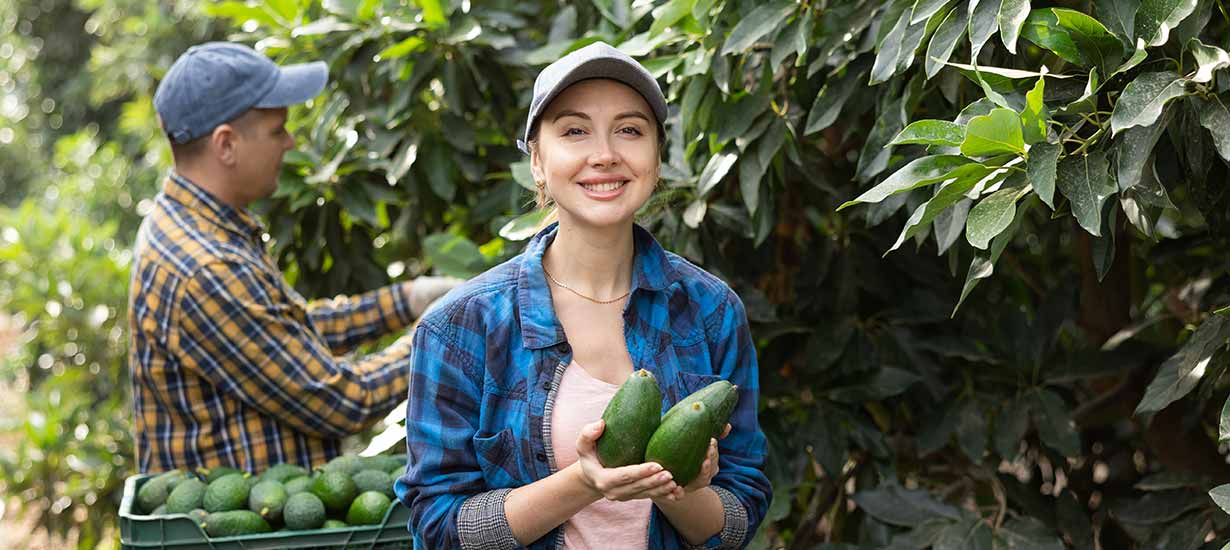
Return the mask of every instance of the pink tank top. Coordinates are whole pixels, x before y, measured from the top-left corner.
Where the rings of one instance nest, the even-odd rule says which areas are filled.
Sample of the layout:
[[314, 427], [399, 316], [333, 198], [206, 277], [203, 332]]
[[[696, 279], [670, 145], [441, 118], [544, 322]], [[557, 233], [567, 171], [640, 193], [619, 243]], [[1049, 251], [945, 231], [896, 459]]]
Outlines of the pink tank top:
[[[649, 520], [652, 510], [652, 501], [648, 499], [618, 502], [601, 499], [580, 511], [564, 524], [564, 547], [568, 550], [629, 549], [647, 549]], [[583, 426], [600, 419], [606, 406], [619, 387], [592, 377], [574, 361], [566, 368], [558, 389], [552, 413], [552, 444], [558, 469], [562, 469], [577, 462], [576, 441]]]

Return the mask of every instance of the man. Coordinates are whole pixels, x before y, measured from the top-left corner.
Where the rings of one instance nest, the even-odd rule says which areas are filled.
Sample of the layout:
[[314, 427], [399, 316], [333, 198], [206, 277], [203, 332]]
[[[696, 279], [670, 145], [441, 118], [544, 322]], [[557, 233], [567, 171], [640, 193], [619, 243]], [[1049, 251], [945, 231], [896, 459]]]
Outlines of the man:
[[358, 346], [406, 328], [429, 304], [460, 281], [428, 276], [356, 296], [307, 303], [284, 279], [263, 244], [264, 229], [245, 207], [275, 192], [283, 154], [295, 145], [284, 126], [288, 107], [316, 97], [327, 83], [327, 68], [323, 62], [280, 67], [252, 49], [239, 44], [211, 43], [192, 47], [174, 63], [157, 89], [153, 102], [173, 151], [174, 167], [138, 235], [130, 291], [129, 313], [137, 459], [140, 472], [225, 465], [256, 472], [280, 461], [314, 467], [339, 454], [340, 438], [361, 431], [385, 416], [407, 395], [410, 336], [405, 335], [379, 353], [352, 359], [338, 358]]

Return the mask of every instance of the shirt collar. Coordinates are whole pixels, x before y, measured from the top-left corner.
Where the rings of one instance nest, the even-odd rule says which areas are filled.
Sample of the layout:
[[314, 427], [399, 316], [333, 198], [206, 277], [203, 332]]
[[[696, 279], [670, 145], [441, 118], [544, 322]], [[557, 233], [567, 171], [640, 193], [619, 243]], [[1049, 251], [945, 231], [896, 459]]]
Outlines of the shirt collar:
[[[550, 291], [542, 266], [542, 259], [546, 250], [555, 237], [558, 229], [557, 221], [541, 231], [533, 237], [523, 254], [523, 260], [518, 278], [518, 299], [520, 320], [525, 346], [530, 349], [539, 349], [555, 345], [565, 340], [564, 331], [554, 312]], [[679, 278], [670, 264], [665, 251], [651, 234], [639, 225], [633, 224], [634, 259], [631, 295], [635, 296], [638, 290], [656, 292], [664, 290]]]
[[163, 191], [166, 196], [175, 201], [219, 227], [259, 241], [265, 230], [262, 224], [245, 210], [235, 208], [226, 204], [190, 180], [172, 171], [164, 184]]

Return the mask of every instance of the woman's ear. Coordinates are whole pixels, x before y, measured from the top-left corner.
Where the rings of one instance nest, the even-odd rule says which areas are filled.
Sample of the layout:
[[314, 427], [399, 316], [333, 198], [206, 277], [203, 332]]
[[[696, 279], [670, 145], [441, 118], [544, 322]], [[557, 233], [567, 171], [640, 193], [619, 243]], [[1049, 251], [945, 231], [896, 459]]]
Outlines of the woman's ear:
[[530, 151], [531, 172], [535, 183], [545, 183], [545, 173], [542, 166], [541, 156], [539, 152], [539, 148], [535, 142], [532, 142], [527, 145]]

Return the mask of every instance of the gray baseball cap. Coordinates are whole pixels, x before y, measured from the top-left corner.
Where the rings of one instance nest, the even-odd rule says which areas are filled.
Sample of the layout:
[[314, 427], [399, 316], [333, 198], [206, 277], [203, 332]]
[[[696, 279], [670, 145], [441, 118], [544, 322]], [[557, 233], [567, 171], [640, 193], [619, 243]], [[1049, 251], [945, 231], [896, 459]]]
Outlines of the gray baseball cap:
[[217, 126], [235, 119], [252, 108], [279, 108], [302, 103], [318, 95], [325, 87], [328, 77], [327, 65], [320, 61], [281, 67], [246, 45], [226, 42], [212, 42], [191, 47], [175, 61], [159, 85], [154, 96], [154, 105], [168, 138], [174, 143], [182, 144], [212, 132]]
[[529, 154], [527, 143], [532, 129], [551, 101], [570, 85], [585, 79], [604, 78], [615, 80], [627, 85], [637, 91], [651, 107], [659, 125], [663, 124], [668, 115], [666, 100], [655, 78], [635, 59], [604, 42], [596, 42], [568, 54], [544, 68], [536, 78], [523, 139], [518, 140], [518, 148]]

